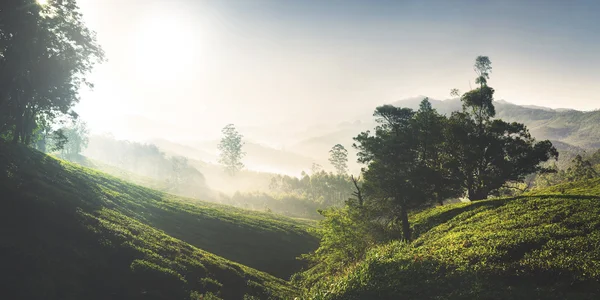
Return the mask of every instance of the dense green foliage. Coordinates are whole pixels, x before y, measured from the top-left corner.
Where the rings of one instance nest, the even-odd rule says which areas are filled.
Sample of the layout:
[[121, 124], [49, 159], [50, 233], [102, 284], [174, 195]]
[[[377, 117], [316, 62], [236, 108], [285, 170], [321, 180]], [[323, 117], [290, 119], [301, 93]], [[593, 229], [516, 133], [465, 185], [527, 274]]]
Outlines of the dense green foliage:
[[463, 112], [453, 112], [449, 119], [448, 141], [452, 141], [452, 147], [448, 148], [451, 156], [457, 160], [457, 175], [470, 200], [478, 200], [485, 199], [491, 194], [498, 191], [508, 182], [523, 182], [526, 176], [533, 173], [548, 171], [540, 164], [552, 158], [558, 159], [558, 153], [549, 140], [536, 142], [527, 129], [525, 125], [515, 122], [509, 123], [499, 119], [494, 119], [496, 113], [493, 101], [494, 89], [487, 84], [491, 70], [491, 61], [486, 56], [478, 56], [474, 68], [478, 76], [476, 81], [480, 86], [462, 95]]
[[523, 182], [529, 174], [548, 170], [540, 164], [559, 154], [549, 141], [536, 142], [523, 124], [505, 122], [499, 119], [493, 119], [495, 112], [493, 101], [494, 89], [487, 85], [492, 66], [488, 57], [480, 56], [476, 59], [475, 68], [479, 87], [462, 95], [463, 110], [448, 117], [440, 115], [432, 107], [427, 98], [423, 100], [418, 111], [387, 105], [376, 108], [374, 115], [378, 124], [373, 135], [369, 130], [356, 136], [354, 146], [358, 151], [358, 161], [368, 165], [363, 171], [365, 198], [363, 210], [377, 211], [368, 222], [389, 222], [393, 227], [400, 220], [403, 239], [411, 240], [411, 232], [408, 216], [409, 211], [423, 208], [434, 203], [443, 203], [444, 199], [465, 195], [471, 200], [480, 200], [500, 191], [506, 184]]
[[[500, 237], [492, 240], [486, 233], [480, 248], [471, 248], [481, 227], [491, 233], [515, 229], [502, 227], [497, 222], [504, 212], [495, 208], [508, 200], [471, 205], [474, 214], [487, 207], [485, 218], [477, 225], [455, 225], [461, 228], [447, 238], [442, 231], [431, 240], [431, 247], [423, 245], [431, 226], [455, 229], [446, 223], [461, 220], [460, 216], [469, 216], [462, 207], [452, 212], [446, 208], [439, 208], [449, 218], [443, 219], [425, 220], [423, 216], [430, 216], [431, 212], [417, 214], [423, 209], [442, 203], [446, 199], [465, 195], [471, 200], [482, 200], [491, 195], [507, 194], [507, 185], [521, 185], [536, 172], [551, 171], [541, 164], [559, 154], [549, 141], [536, 142], [523, 124], [506, 122], [494, 118], [493, 89], [487, 85], [492, 66], [488, 57], [479, 56], [475, 64], [478, 87], [462, 95], [463, 109], [448, 116], [438, 114], [426, 97], [417, 110], [386, 105], [376, 108], [374, 115], [378, 124], [374, 133], [366, 130], [355, 138], [359, 161], [368, 165], [362, 170], [363, 179], [362, 184], [355, 183], [353, 196], [342, 209], [321, 211], [325, 218], [316, 232], [321, 236], [320, 248], [304, 256], [311, 264], [311, 268], [295, 276], [295, 281], [311, 289], [316, 299], [392, 299], [393, 295], [404, 295], [408, 300], [422, 295], [426, 298], [473, 298], [480, 292], [479, 288], [497, 279], [504, 284], [519, 272], [508, 268], [520, 266], [521, 253], [502, 253], [498, 245], [518, 243], [523, 240], [541, 238], [534, 233], [526, 232], [528, 238], [514, 239]], [[466, 254], [454, 252], [459, 244], [466, 249]], [[379, 254], [385, 256], [384, 266], [380, 268]], [[504, 264], [516, 259], [515, 266]], [[381, 249], [394, 249], [389, 253], [383, 253]], [[431, 282], [440, 287], [428, 288]], [[549, 241], [551, 237], [545, 236], [543, 242]], [[373, 254], [377, 258], [371, 265]], [[524, 295], [533, 296], [528, 290]], [[527, 286], [516, 286], [523, 290]], [[552, 230], [543, 233], [550, 235]]]
[[365, 192], [364, 205], [361, 209], [370, 210], [375, 222], [387, 222], [392, 226], [401, 221], [403, 239], [411, 240], [410, 226], [408, 220], [408, 211], [425, 207], [439, 200], [460, 195], [457, 182], [448, 179], [453, 177], [451, 173], [446, 172], [450, 157], [442, 155], [445, 147], [445, 141], [442, 130], [444, 119], [436, 113], [425, 98], [418, 112], [405, 108], [399, 108], [389, 105], [378, 107], [374, 114], [380, 124], [372, 136], [369, 131], [362, 133], [355, 138], [359, 161], [369, 165], [363, 170], [364, 186]]
[[146, 298], [159, 299], [186, 299], [191, 295], [211, 292], [224, 299], [241, 299], [244, 293], [261, 298], [288, 298], [296, 291], [284, 282], [264, 273], [223, 259], [214, 254], [284, 278], [299, 270], [302, 264], [294, 258], [316, 248], [316, 240], [305, 231], [306, 225], [282, 217], [212, 204], [194, 202], [127, 183], [107, 175], [55, 159], [27, 148], [0, 143], [0, 190], [2, 201], [0, 224], [3, 239], [0, 241], [3, 293], [22, 299], [118, 299]]
[[392, 242], [369, 250], [364, 260], [349, 266], [336, 276], [328, 277], [312, 288], [311, 299], [597, 299], [600, 295], [600, 247], [600, 221], [598, 217], [600, 206], [597, 199], [589, 199], [584, 196], [573, 196], [535, 197], [491, 200], [445, 206], [427, 210], [412, 216], [416, 238], [411, 244]]
[[79, 90], [81, 86], [92, 85], [84, 78], [92, 69], [95, 64], [103, 60], [103, 52], [96, 42], [95, 35], [84, 25], [75, 0], [49, 1], [44, 6], [33, 0], [7, 0], [0, 3], [0, 68], [0, 136], [27, 144], [34, 143], [34, 133], [47, 131], [46, 127], [50, 126], [55, 118], [62, 116], [77, 116], [71, 109], [79, 100]]

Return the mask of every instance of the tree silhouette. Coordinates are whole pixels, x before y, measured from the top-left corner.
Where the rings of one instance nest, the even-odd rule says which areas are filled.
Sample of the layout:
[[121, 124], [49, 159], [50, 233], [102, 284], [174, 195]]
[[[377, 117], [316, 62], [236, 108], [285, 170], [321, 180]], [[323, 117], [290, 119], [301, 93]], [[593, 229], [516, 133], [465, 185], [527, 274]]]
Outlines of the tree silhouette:
[[330, 156], [329, 160], [336, 170], [338, 175], [342, 175], [347, 174], [348, 170], [347, 164], [348, 160], [348, 151], [344, 147], [344, 146], [340, 144], [335, 144], [329, 152]]
[[506, 182], [522, 182], [527, 175], [537, 172], [542, 172], [547, 170], [539, 165], [551, 158], [558, 158], [558, 153], [550, 141], [546, 140], [538, 142], [532, 137], [525, 125], [516, 122], [510, 123], [495, 118], [495, 108], [493, 104], [494, 89], [488, 86], [489, 73], [491, 72], [491, 62], [487, 56], [478, 56], [474, 66], [479, 87], [462, 95], [463, 111], [453, 113], [445, 126], [448, 143], [446, 151], [457, 160], [453, 172], [461, 182], [470, 200], [478, 200], [485, 199], [492, 193], [504, 186]]
[[229, 124], [222, 129], [223, 137], [220, 142], [218, 146], [218, 150], [220, 151], [220, 157], [219, 162], [225, 166], [225, 171], [229, 174], [233, 176], [245, 166], [240, 160], [245, 156], [245, 152], [243, 152], [242, 148], [244, 144], [242, 140], [243, 136], [240, 134], [238, 132], [233, 124]]
[[50, 122], [58, 116], [74, 115], [71, 109], [79, 100], [79, 87], [84, 86], [93, 86], [86, 79], [86, 75], [90, 72], [95, 64], [103, 61], [104, 53], [96, 41], [95, 34], [85, 26], [75, 0], [50, 1], [42, 6], [34, 0], [5, 0], [0, 2], [0, 76], [0, 136], [9, 137], [14, 142], [29, 144], [33, 142], [32, 135], [43, 122]]

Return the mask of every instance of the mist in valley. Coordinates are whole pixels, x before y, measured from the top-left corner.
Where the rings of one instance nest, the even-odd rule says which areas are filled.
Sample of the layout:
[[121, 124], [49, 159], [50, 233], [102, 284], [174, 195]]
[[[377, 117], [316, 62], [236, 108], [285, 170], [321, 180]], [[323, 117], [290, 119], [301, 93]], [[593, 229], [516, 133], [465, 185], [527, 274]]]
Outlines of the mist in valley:
[[600, 133], [598, 40], [600, 4], [590, 1], [460, 1], [183, 0], [1, 0], [0, 11], [0, 291], [8, 299], [322, 299], [600, 299], [600, 204]]

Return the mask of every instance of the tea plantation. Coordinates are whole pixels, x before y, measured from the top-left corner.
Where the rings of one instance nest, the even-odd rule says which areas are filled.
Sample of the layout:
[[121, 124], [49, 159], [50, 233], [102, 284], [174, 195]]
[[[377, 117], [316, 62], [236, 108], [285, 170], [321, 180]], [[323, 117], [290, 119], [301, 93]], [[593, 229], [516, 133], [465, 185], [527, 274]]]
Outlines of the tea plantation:
[[[416, 238], [411, 244], [394, 242], [371, 249], [366, 258], [343, 273], [312, 288], [309, 298], [314, 299], [600, 299], [600, 201], [594, 196], [565, 195], [533, 196], [510, 199], [501, 199], [445, 206], [428, 210], [412, 216]], [[580, 190], [575, 186], [570, 186], [574, 192]], [[589, 181], [578, 185], [592, 185]]]
[[180, 198], [128, 183], [102, 173], [61, 161], [25, 147], [0, 143], [0, 274], [0, 291], [5, 299], [289, 299], [299, 292], [283, 280], [303, 266], [296, 257], [315, 248], [319, 241], [305, 231], [305, 224], [291, 219]]

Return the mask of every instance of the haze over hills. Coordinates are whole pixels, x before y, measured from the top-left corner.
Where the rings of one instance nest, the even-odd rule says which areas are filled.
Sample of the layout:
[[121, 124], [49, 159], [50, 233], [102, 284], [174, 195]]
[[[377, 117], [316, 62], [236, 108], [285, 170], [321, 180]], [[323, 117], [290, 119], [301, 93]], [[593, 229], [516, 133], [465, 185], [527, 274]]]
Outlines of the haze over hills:
[[[280, 173], [297, 177], [302, 171], [309, 171], [313, 163], [319, 164], [327, 170], [332, 170], [327, 159], [331, 147], [336, 144], [342, 144], [349, 152], [349, 172], [356, 174], [360, 172], [361, 165], [356, 162], [355, 150], [352, 148], [353, 138], [363, 131], [372, 129], [377, 125], [372, 116], [372, 112], [368, 111], [356, 116], [343, 123], [333, 124], [324, 122], [318, 126], [308, 126], [299, 134], [293, 133], [293, 139], [289, 136], [283, 140], [277, 140], [279, 136], [256, 135], [242, 131], [247, 140], [244, 150], [247, 154], [244, 160], [246, 167], [250, 170], [271, 173]], [[600, 111], [581, 111], [565, 108], [556, 109], [532, 105], [519, 105], [503, 100], [494, 101], [496, 108], [496, 117], [507, 121], [524, 123], [537, 140], [550, 139], [558, 149], [580, 152], [590, 149], [600, 147]], [[203, 140], [171, 140], [167, 138], [154, 138], [147, 140], [167, 152], [184, 156], [208, 163], [216, 163], [218, 159], [217, 145], [219, 139]], [[460, 110], [462, 106], [460, 99], [430, 100], [432, 104], [440, 113], [445, 114]], [[417, 109], [424, 96], [418, 96], [390, 103], [396, 106], [406, 107]], [[252, 132], [260, 132], [256, 127]], [[267, 128], [261, 132], [267, 132], [271, 129]], [[271, 145], [283, 145], [279, 147]]]

